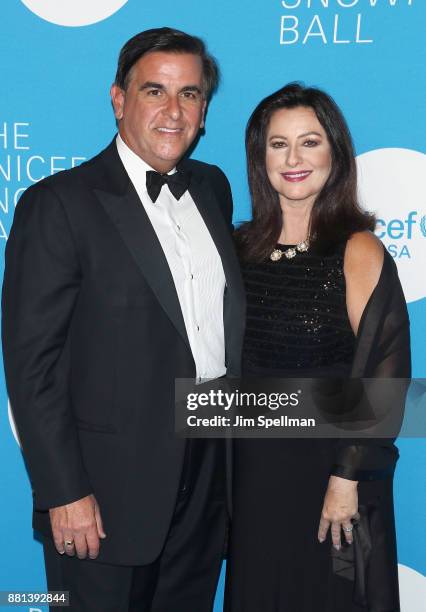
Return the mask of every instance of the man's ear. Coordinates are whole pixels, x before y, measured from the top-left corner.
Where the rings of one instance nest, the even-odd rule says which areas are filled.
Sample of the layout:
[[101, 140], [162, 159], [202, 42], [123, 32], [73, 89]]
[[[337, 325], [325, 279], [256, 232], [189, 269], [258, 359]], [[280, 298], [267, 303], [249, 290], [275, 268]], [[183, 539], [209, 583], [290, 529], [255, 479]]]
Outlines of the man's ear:
[[207, 106], [207, 102], [205, 99], [202, 106], [202, 112], [200, 125], [200, 129], [203, 129], [205, 126], [205, 115]]
[[114, 111], [115, 116], [118, 121], [122, 119], [123, 115], [124, 104], [125, 98], [125, 92], [117, 84], [112, 84], [110, 91], [111, 99]]

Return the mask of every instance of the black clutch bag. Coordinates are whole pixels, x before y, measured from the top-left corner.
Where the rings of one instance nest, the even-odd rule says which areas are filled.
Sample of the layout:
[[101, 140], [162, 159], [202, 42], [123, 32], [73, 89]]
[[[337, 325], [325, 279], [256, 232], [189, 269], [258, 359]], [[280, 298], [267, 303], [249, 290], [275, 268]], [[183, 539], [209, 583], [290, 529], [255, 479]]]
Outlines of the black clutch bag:
[[337, 575], [354, 583], [353, 590], [353, 601], [360, 606], [367, 606], [367, 572], [372, 550], [369, 515], [366, 507], [360, 506], [358, 510], [359, 518], [351, 520], [354, 527], [353, 532], [353, 544], [342, 543], [341, 549], [337, 550], [332, 546], [332, 558], [333, 572]]

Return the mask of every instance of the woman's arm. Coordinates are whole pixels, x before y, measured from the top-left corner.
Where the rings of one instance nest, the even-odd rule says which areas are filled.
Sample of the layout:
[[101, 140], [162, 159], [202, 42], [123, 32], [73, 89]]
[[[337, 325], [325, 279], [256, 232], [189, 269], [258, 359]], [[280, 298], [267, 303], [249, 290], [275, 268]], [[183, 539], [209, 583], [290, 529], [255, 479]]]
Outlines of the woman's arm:
[[[351, 237], [346, 246], [344, 261], [344, 270], [346, 285], [346, 298], [348, 314], [351, 326], [355, 335], [357, 334], [362, 315], [369, 299], [379, 280], [383, 264], [384, 250], [380, 241], [371, 232], [358, 232]], [[341, 543], [341, 534], [342, 528], [347, 542], [352, 543], [352, 532], [346, 530], [351, 529], [351, 520], [357, 512], [358, 508], [357, 481], [331, 475], [324, 501], [318, 534], [319, 541], [323, 543], [330, 527], [333, 545], [339, 550]]]

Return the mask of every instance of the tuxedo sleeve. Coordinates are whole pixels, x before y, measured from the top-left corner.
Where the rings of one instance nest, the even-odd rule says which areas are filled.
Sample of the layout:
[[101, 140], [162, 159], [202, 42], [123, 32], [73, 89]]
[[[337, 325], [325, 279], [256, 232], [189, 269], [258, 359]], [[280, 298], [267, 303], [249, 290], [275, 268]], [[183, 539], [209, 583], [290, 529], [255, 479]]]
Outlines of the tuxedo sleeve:
[[2, 336], [6, 381], [11, 405], [33, 489], [35, 509], [42, 510], [72, 502], [89, 494], [91, 489], [82, 461], [77, 432], [71, 409], [69, 382], [69, 332], [81, 282], [81, 271], [67, 216], [60, 200], [47, 185], [37, 184], [26, 191], [18, 204], [6, 248], [5, 269], [2, 297]]

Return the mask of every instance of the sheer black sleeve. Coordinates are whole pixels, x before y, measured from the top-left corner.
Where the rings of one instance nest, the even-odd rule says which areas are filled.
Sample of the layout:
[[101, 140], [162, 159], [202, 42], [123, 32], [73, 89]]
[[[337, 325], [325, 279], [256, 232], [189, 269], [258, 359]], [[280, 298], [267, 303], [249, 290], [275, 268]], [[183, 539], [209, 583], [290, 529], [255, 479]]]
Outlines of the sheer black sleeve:
[[[361, 319], [351, 375], [352, 379], [362, 379], [363, 397], [361, 401], [368, 403], [378, 422], [382, 422], [391, 412], [393, 422], [402, 420], [406, 394], [411, 374], [411, 366], [409, 320], [406, 304], [394, 261], [386, 251], [379, 281], [371, 296]], [[390, 432], [389, 437], [374, 437], [374, 424], [370, 429], [372, 437], [353, 439], [341, 439], [337, 444], [335, 465], [332, 470], [333, 475], [353, 480], [372, 480], [385, 477], [393, 472], [399, 453], [394, 443], [396, 433]]]

